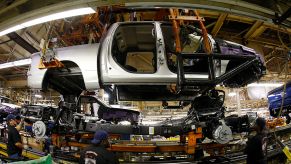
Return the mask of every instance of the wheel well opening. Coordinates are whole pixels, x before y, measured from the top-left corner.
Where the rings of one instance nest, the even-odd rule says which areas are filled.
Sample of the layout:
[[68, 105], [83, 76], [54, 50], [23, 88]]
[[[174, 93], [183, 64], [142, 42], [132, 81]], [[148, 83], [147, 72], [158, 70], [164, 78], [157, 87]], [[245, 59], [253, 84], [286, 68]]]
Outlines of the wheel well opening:
[[82, 72], [79, 66], [75, 63], [71, 61], [63, 61], [61, 62], [65, 65], [64, 66], [63, 68], [51, 68], [47, 69], [42, 85], [42, 87], [43, 91], [47, 91], [48, 89], [52, 89], [57, 91], [58, 92], [63, 95], [79, 95], [82, 91], [86, 89]]

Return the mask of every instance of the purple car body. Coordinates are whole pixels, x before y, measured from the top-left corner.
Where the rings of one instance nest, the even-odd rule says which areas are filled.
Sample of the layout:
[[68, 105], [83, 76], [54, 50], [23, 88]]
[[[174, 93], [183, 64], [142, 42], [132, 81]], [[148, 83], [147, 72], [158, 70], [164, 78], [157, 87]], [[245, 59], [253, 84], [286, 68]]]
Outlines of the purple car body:
[[0, 99], [1, 103], [0, 104], [0, 123], [2, 123], [9, 113], [10, 114], [18, 115], [19, 113], [20, 106], [13, 104], [13, 101], [10, 99], [6, 97], [1, 96]]
[[[104, 120], [116, 123], [123, 121], [128, 121], [134, 124], [138, 122], [139, 121], [140, 113], [141, 112], [132, 109], [120, 108], [119, 106], [119, 108], [108, 105], [99, 99], [93, 96], [80, 96], [78, 103], [77, 112], [79, 113], [83, 113], [79, 110], [81, 110], [81, 104], [83, 103], [92, 105], [91, 108], [91, 110], [95, 110], [92, 108], [94, 108], [92, 104], [98, 104], [97, 114], [99, 118]], [[94, 116], [94, 111], [91, 111], [89, 115]]]

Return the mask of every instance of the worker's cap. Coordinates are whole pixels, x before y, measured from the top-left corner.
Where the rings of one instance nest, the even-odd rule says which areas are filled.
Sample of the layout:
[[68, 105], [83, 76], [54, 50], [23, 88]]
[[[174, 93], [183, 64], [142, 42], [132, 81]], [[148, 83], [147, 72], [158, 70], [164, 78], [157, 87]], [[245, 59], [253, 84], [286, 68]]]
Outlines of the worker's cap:
[[16, 118], [16, 116], [12, 114], [10, 114], [6, 117], [6, 121], [9, 122], [11, 120]]
[[103, 140], [104, 140], [108, 138], [108, 133], [106, 131], [102, 130], [99, 130], [95, 132], [93, 140], [90, 142], [94, 144], [98, 144]]
[[266, 122], [264, 118], [258, 117], [256, 120], [255, 125], [259, 127], [261, 128], [259, 129], [264, 129], [266, 126]]
[[16, 115], [15, 118], [17, 120], [21, 120], [21, 116], [20, 115]]

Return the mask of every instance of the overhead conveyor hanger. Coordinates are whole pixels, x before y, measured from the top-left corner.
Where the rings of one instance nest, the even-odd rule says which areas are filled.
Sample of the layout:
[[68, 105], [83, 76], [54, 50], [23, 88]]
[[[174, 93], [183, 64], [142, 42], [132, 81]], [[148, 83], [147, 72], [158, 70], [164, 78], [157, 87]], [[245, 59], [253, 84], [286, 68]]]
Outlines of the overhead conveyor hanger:
[[203, 21], [205, 21], [203, 17], [200, 17], [198, 11], [196, 10], [193, 11], [196, 16], [188, 16], [190, 15], [183, 16], [179, 15], [179, 9], [169, 9], [170, 11], [169, 19], [172, 20], [174, 34], [175, 34], [176, 52], [179, 53], [182, 51], [181, 46], [180, 38], [179, 34], [180, 30], [179, 25], [184, 24], [184, 21], [198, 21], [201, 29], [202, 31], [203, 43], [205, 48], [205, 52], [208, 54], [212, 53], [211, 52], [211, 46], [208, 38], [208, 34], [205, 26], [204, 25]]
[[[186, 91], [187, 92], [193, 90], [193, 86], [204, 86], [209, 89], [214, 87], [214, 86], [227, 80], [237, 75], [246, 69], [254, 65], [258, 64], [258, 59], [255, 55], [245, 54], [237, 55], [239, 54], [221, 53], [223, 52], [218, 53], [214, 53], [212, 47], [215, 47], [212, 42], [209, 37], [206, 29], [203, 23], [204, 19], [200, 17], [198, 12], [195, 10], [193, 11], [194, 15], [190, 16], [190, 11], [188, 11], [188, 15], [184, 16], [179, 15], [179, 9], [170, 9], [170, 14], [169, 18], [172, 22], [175, 39], [175, 46], [176, 44], [175, 54], [177, 57], [176, 63], [177, 65], [177, 82], [175, 88], [175, 92], [178, 93]], [[195, 53], [197, 52], [190, 53], [186, 53], [182, 52], [182, 49], [180, 35], [180, 25], [185, 25], [185, 21], [198, 21], [201, 31], [203, 45], [203, 49], [204, 53]], [[185, 78], [184, 65], [184, 59], [201, 60], [199, 59], [207, 60], [208, 66], [208, 80], [203, 79], [203, 80], [199, 79], [195, 80], [188, 80]], [[231, 69], [227, 72], [219, 76], [215, 75], [215, 71], [214, 60], [233, 60], [241, 63]]]
[[[172, 20], [172, 24], [175, 38], [176, 51], [177, 59], [177, 82], [174, 90], [175, 90], [176, 93], [179, 93], [182, 89], [185, 84], [185, 77], [183, 67], [183, 63], [182, 50], [180, 38], [180, 25], [184, 25], [184, 21], [198, 21], [201, 29], [202, 30], [202, 34], [204, 47], [206, 54], [210, 54], [211, 52], [211, 47], [207, 31], [203, 23], [204, 19], [205, 18], [200, 17], [197, 11], [195, 10], [192, 12], [196, 15], [195, 16], [187, 15], [185, 16], [179, 15], [179, 9], [169, 9], [170, 12], [169, 19]], [[208, 62], [213, 64], [209, 64], [209, 74], [211, 78], [212, 81], [214, 77], [213, 63], [213, 59], [214, 58], [210, 57]]]
[[64, 64], [57, 59], [53, 47], [53, 43], [50, 37], [52, 33], [53, 29], [52, 31], [53, 22], [51, 22], [50, 25], [49, 29], [47, 33], [47, 36], [45, 40], [42, 40], [40, 47], [41, 47], [41, 55], [40, 62], [38, 67], [39, 69], [54, 68], [59, 68], [64, 67]]

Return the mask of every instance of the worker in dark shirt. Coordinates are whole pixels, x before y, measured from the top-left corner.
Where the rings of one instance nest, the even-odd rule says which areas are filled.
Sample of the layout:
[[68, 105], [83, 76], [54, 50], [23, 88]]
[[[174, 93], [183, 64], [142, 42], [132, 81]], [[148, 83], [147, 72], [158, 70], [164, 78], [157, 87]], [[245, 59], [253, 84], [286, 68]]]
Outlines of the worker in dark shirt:
[[90, 142], [93, 144], [87, 147], [81, 152], [80, 163], [83, 164], [119, 164], [119, 162], [114, 153], [111, 152], [106, 149], [107, 148], [111, 147], [110, 146], [108, 138], [108, 134], [106, 131], [102, 130], [98, 130], [94, 135], [94, 139]]
[[15, 118], [16, 123], [19, 124], [20, 124], [22, 120], [21, 119], [20, 115], [16, 115]]
[[267, 162], [267, 138], [266, 127], [266, 123], [265, 119], [261, 118], [257, 118], [255, 123], [254, 130], [256, 131], [256, 135], [248, 139], [246, 147], [245, 152], [247, 155], [247, 164], [266, 164]]
[[12, 158], [17, 158], [21, 157], [23, 146], [19, 132], [20, 127], [18, 125], [17, 127], [16, 116], [12, 114], [9, 114], [6, 119], [7, 122], [8, 136], [7, 152], [9, 157]]

